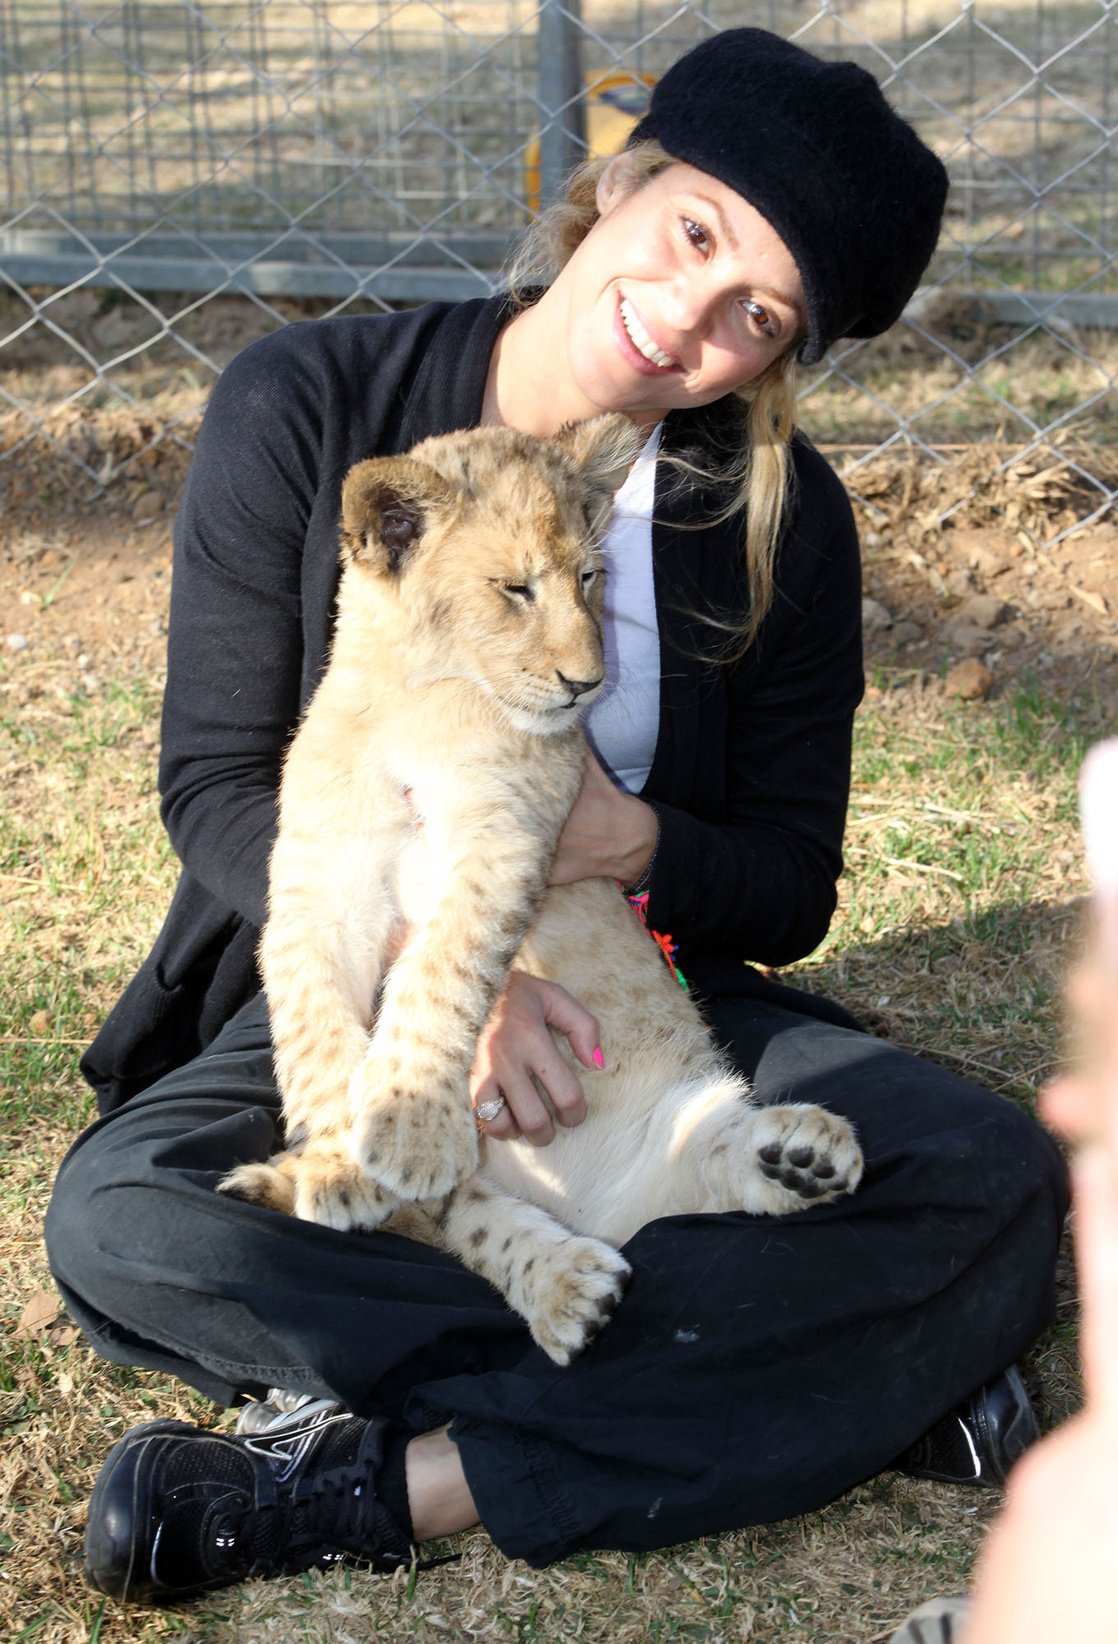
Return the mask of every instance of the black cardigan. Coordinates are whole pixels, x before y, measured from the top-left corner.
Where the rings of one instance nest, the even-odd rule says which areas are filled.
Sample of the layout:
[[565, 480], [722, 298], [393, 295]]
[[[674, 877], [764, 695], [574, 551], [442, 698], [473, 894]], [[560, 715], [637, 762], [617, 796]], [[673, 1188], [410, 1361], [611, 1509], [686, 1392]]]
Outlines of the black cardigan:
[[[81, 1061], [105, 1113], [202, 1050], [259, 986], [254, 953], [266, 906], [267, 870], [283, 751], [326, 666], [338, 572], [337, 527], [341, 481], [351, 464], [371, 454], [403, 452], [423, 437], [477, 424], [492, 347], [508, 311], [498, 298], [379, 316], [296, 323], [249, 347], [224, 371], [207, 409], [177, 520], [160, 777], [163, 820], [185, 868], [165, 923], [151, 953]], [[805, 955], [822, 939], [833, 911], [848, 790], [852, 718], [862, 690], [859, 554], [851, 509], [837, 477], [806, 441], [796, 440], [794, 502], [779, 557], [776, 598], [753, 648], [733, 667], [706, 661], [719, 636], [699, 613], [740, 620], [746, 606], [739, 521], [695, 530], [679, 526], [713, 514], [719, 498], [659, 463], [653, 550], [662, 668], [658, 742], [643, 797], [656, 807], [662, 832], [650, 884], [649, 923], [680, 943], [680, 964], [699, 989], [785, 995], [742, 962], [784, 963]], [[708, 467], [724, 409], [670, 415], [660, 453], [682, 453]], [[834, 1016], [837, 1008], [796, 995], [798, 1004]]]

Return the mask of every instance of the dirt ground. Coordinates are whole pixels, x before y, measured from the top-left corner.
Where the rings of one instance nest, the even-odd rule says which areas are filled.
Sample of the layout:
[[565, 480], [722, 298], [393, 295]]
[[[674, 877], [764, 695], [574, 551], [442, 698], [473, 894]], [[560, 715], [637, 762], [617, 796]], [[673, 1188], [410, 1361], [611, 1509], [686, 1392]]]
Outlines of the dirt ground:
[[0, 544], [0, 637], [11, 673], [1, 687], [19, 704], [35, 698], [63, 713], [75, 694], [93, 695], [107, 681], [160, 671], [164, 663], [166, 622], [170, 582], [172, 521], [186, 463], [184, 454], [151, 453], [141, 477], [90, 499], [80, 495], [91, 487], [82, 479], [68, 495], [57, 471], [47, 477], [28, 473], [26, 465], [9, 478], [3, 502], [4, 535]]
[[[891, 456], [849, 474], [863, 547], [868, 688], [907, 673], [933, 691], [955, 663], [974, 657], [981, 662], [977, 690], [996, 694], [1013, 680], [1032, 674], [1053, 692], [1090, 690], [1113, 702], [1118, 684], [1118, 525], [1108, 518], [1089, 524], [1046, 550], [1042, 543], [1089, 512], [1097, 497], [1079, 492], [1074, 464], [1063, 452], [1044, 452], [1001, 473], [996, 449], [980, 446], [939, 468]], [[149, 433], [133, 415], [105, 410], [83, 423], [85, 446], [124, 464], [124, 472], [99, 495], [57, 452], [28, 447], [0, 470], [0, 501], [5, 522], [0, 547], [0, 643], [10, 667], [0, 686], [13, 702], [63, 714], [75, 692], [95, 693], [105, 681], [161, 671], [170, 585], [172, 521], [190, 453], [185, 441], [143, 450]]]

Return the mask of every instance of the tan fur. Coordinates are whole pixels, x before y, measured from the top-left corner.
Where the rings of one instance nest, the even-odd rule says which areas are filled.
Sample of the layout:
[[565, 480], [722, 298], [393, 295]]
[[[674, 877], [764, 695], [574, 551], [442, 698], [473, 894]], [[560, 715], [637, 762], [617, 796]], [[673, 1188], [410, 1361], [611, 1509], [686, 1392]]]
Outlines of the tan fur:
[[[612, 880], [546, 888], [555, 842], [580, 784], [585, 749], [577, 715], [602, 683], [600, 543], [612, 499], [641, 440], [626, 418], [609, 415], [543, 442], [500, 428], [428, 439], [406, 457], [369, 460], [352, 470], [343, 488], [343, 569], [333, 658], [287, 758], [261, 954], [289, 1147], [269, 1162], [236, 1168], [221, 1188], [336, 1228], [390, 1226], [447, 1248], [496, 1285], [559, 1364], [581, 1350], [618, 1300], [630, 1269], [614, 1247], [658, 1215], [737, 1209], [779, 1215], [855, 1188], [862, 1158], [848, 1123], [812, 1106], [761, 1108], [715, 1050], [699, 1016]], [[468, 1098], [468, 1077], [480, 1032], [512, 965], [560, 983], [599, 1017], [607, 1067], [579, 1071], [590, 1117], [545, 1148], [479, 1141]]]

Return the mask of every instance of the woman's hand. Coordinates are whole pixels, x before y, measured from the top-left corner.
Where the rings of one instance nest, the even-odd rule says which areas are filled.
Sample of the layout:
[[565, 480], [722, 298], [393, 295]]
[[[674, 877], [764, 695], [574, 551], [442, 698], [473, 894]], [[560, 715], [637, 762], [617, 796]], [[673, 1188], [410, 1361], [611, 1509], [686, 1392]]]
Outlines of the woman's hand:
[[636, 882], [649, 864], [658, 841], [658, 820], [652, 808], [639, 799], [615, 787], [588, 748], [582, 786], [561, 832], [549, 882], [556, 886], [587, 878], [612, 877], [628, 885]]
[[480, 1037], [470, 1081], [471, 1102], [475, 1107], [504, 1095], [507, 1104], [494, 1120], [479, 1121], [486, 1135], [507, 1141], [522, 1135], [536, 1147], [550, 1144], [555, 1134], [553, 1119], [532, 1080], [533, 1074], [547, 1092], [560, 1125], [571, 1127], [581, 1124], [587, 1113], [581, 1085], [556, 1045], [548, 1028], [554, 1027], [565, 1034], [577, 1058], [587, 1067], [603, 1067], [597, 1020], [558, 985], [514, 970]]

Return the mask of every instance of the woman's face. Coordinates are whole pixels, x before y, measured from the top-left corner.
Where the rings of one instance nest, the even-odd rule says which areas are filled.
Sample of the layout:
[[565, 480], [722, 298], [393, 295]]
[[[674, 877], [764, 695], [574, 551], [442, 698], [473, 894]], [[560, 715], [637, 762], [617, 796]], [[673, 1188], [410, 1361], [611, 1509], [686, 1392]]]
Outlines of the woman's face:
[[799, 273], [791, 253], [766, 219], [731, 188], [696, 168], [677, 162], [634, 189], [624, 155], [604, 172], [598, 191], [600, 218], [564, 268], [559, 281], [567, 290], [567, 362], [573, 384], [592, 410], [620, 410], [648, 422], [670, 409], [706, 405], [752, 379], [795, 342], [804, 325], [804, 297]]

